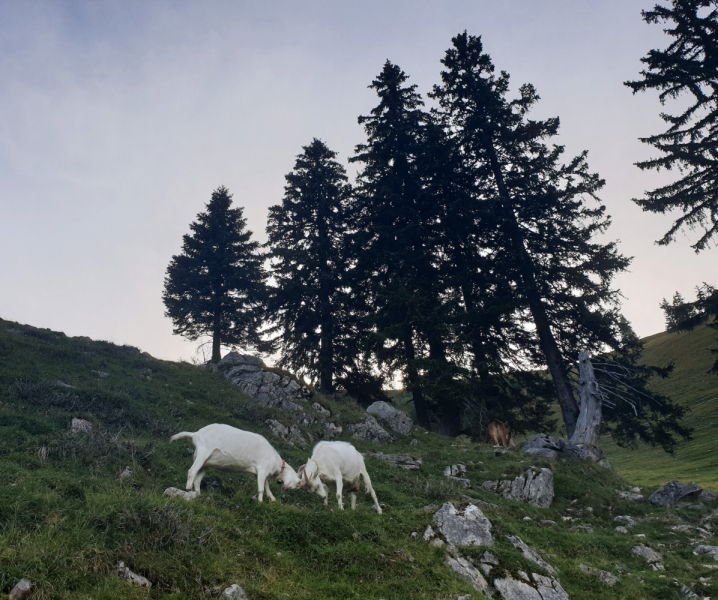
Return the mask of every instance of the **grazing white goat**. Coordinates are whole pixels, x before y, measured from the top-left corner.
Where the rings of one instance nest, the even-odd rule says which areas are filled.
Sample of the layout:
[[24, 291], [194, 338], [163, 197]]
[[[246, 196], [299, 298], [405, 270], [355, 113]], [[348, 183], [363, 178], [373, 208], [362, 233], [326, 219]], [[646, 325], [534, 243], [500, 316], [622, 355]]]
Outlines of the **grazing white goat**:
[[265, 490], [270, 501], [276, 501], [269, 487], [269, 477], [281, 483], [299, 482], [299, 478], [293, 468], [285, 462], [267, 440], [261, 435], [235, 428], [225, 424], [211, 424], [195, 432], [181, 432], [171, 437], [170, 441], [181, 439], [191, 439], [195, 447], [194, 461], [188, 472], [186, 489], [200, 492], [200, 485], [206, 471], [210, 468], [232, 472], [256, 473], [258, 489], [258, 500], [262, 503]]
[[340, 510], [344, 510], [342, 496], [344, 484], [350, 489], [351, 507], [354, 511], [356, 507], [356, 493], [360, 488], [360, 477], [364, 479], [365, 486], [373, 499], [378, 513], [382, 513], [362, 456], [353, 445], [346, 442], [334, 441], [322, 441], [315, 446], [311, 457], [307, 463], [299, 468], [297, 481], [287, 480], [284, 485], [284, 490], [306, 489], [320, 496], [328, 504], [329, 489], [324, 481], [335, 483], [337, 492], [336, 496]]

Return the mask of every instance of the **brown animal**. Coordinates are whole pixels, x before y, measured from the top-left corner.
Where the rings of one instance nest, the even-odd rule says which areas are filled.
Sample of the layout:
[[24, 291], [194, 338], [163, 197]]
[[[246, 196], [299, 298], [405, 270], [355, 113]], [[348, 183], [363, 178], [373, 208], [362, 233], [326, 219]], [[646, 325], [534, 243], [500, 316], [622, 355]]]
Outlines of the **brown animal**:
[[493, 442], [495, 446], [506, 447], [516, 447], [512, 439], [511, 440], [510, 428], [508, 424], [498, 420], [494, 420], [489, 423], [487, 430], [488, 436]]

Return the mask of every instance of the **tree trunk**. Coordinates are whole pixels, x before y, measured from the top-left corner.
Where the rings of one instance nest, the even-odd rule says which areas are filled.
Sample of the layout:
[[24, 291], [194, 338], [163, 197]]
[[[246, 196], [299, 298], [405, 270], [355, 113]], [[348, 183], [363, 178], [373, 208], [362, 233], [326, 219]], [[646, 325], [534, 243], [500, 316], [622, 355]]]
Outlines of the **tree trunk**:
[[595, 377], [593, 368], [587, 352], [583, 351], [579, 353], [579, 374], [581, 407], [575, 430], [569, 441], [573, 443], [580, 443], [587, 444], [597, 447], [599, 446], [599, 435], [602, 416], [602, 396]]
[[211, 363], [218, 363], [221, 359], [221, 335], [219, 323], [215, 323], [213, 335], [212, 346], [212, 354]]
[[409, 382], [417, 417], [418, 424], [430, 432], [430, 423], [427, 405], [419, 385], [419, 375], [413, 363], [415, 359], [415, 353], [412, 336], [412, 328], [406, 327], [404, 338], [405, 353], [407, 361], [407, 370]]
[[503, 174], [492, 143], [489, 139], [485, 144], [501, 200], [501, 209], [516, 257], [519, 262], [521, 281], [537, 331], [541, 348], [546, 358], [548, 368], [553, 380], [567, 433], [569, 439], [574, 435], [579, 409], [571, 388], [561, 354], [550, 326], [545, 307], [541, 299], [541, 294], [535, 279], [534, 267], [523, 240], [516, 217], [513, 211], [511, 198], [505, 185]]
[[321, 326], [320, 350], [319, 359], [320, 381], [320, 388], [323, 393], [329, 394], [333, 393], [333, 351], [332, 328], [331, 323], [329, 319], [325, 319]]

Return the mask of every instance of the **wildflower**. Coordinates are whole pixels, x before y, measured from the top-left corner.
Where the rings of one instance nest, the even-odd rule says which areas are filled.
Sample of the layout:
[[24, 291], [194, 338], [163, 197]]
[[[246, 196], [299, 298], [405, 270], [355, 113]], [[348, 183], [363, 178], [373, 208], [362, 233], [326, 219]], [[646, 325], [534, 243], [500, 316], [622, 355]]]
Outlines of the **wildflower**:
[[278, 552], [277, 555], [279, 557], [281, 557], [281, 552]]

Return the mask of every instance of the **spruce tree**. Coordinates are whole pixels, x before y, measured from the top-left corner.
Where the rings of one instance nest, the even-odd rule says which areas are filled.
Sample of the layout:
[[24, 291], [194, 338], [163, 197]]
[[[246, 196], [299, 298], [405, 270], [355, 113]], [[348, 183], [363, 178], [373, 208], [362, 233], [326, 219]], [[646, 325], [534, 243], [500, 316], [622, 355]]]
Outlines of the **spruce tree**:
[[261, 337], [263, 306], [266, 298], [265, 273], [258, 243], [251, 240], [252, 232], [247, 230], [242, 207], [232, 208], [232, 195], [222, 185], [213, 192], [205, 212], [199, 213], [195, 222], [190, 224], [191, 234], [184, 235], [181, 254], [173, 256], [166, 273], [163, 297], [167, 316], [172, 320], [175, 332], [193, 341], [204, 335], [212, 337], [212, 363], [221, 360], [221, 346], [255, 349], [261, 352], [268, 350], [269, 346]]
[[444, 304], [440, 295], [443, 289], [437, 261], [434, 226], [437, 216], [436, 200], [426, 190], [426, 175], [422, 170], [426, 153], [426, 137], [430, 116], [421, 109], [423, 102], [414, 85], [405, 85], [408, 77], [398, 66], [388, 61], [370, 87], [375, 90], [381, 101], [368, 115], [358, 118], [367, 133], [367, 142], [356, 147], [356, 155], [349, 160], [363, 164], [357, 177], [358, 187], [357, 232], [353, 244], [358, 250], [355, 285], [370, 305], [372, 314], [371, 328], [375, 333], [375, 354], [381, 363], [399, 367], [404, 371], [406, 388], [412, 395], [419, 424], [429, 429], [429, 410], [422, 387], [422, 372], [430, 360], [434, 366], [446, 364]]
[[657, 243], [665, 245], [673, 241], [680, 229], [701, 229], [701, 236], [692, 246], [697, 253], [706, 248], [711, 240], [718, 240], [718, 2], [714, 0], [672, 0], [667, 6], [655, 5], [654, 9], [642, 12], [643, 19], [650, 24], [666, 24], [665, 33], [673, 39], [664, 50], [652, 49], [641, 61], [646, 67], [640, 73], [641, 79], [624, 83], [635, 93], [650, 90], [658, 90], [661, 104], [680, 97], [688, 100], [687, 106], [682, 101], [678, 114], [660, 113], [667, 126], [665, 132], [640, 139], [660, 151], [660, 157], [636, 163], [641, 170], [675, 170], [681, 175], [676, 181], [647, 192], [643, 199], [633, 199], [643, 210], [663, 214], [676, 210], [679, 214], [668, 231]]
[[344, 250], [352, 192], [344, 169], [335, 159], [337, 155], [318, 139], [314, 139], [297, 158], [293, 171], [287, 175], [283, 204], [270, 207], [267, 229], [275, 286], [271, 288], [270, 310], [275, 323], [274, 332], [278, 331], [281, 353], [280, 364], [304, 371], [319, 378], [321, 390], [326, 393], [332, 393], [335, 375], [342, 374], [355, 351], [353, 346], [347, 277], [348, 264]]
[[605, 231], [610, 221], [600, 203], [589, 206], [604, 181], [589, 171], [585, 153], [561, 165], [563, 147], [544, 143], [558, 133], [558, 118], [541, 121], [530, 120], [527, 115], [540, 98], [531, 85], [521, 85], [517, 99], [508, 100], [509, 76], [505, 71], [496, 76], [491, 58], [484, 53], [481, 39], [464, 33], [452, 38], [453, 45], [443, 59], [442, 84], [435, 87], [431, 96], [439, 101], [441, 115], [461, 154], [474, 201], [484, 205], [482, 212], [495, 220], [496, 228], [490, 239], [485, 237], [486, 227], [477, 231], [476, 240], [498, 257], [505, 288], [513, 291], [519, 314], [514, 317], [535, 331], [536, 341], [553, 380], [569, 438], [573, 432], [578, 413], [568, 374], [579, 349], [596, 350], [620, 345], [622, 332], [618, 311], [619, 293], [610, 286], [612, 277], [627, 267], [629, 261], [618, 253], [615, 243], [598, 243], [594, 238]]

